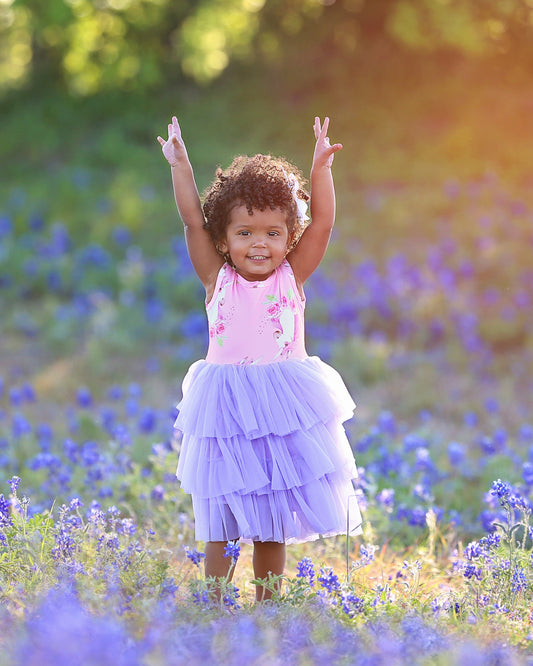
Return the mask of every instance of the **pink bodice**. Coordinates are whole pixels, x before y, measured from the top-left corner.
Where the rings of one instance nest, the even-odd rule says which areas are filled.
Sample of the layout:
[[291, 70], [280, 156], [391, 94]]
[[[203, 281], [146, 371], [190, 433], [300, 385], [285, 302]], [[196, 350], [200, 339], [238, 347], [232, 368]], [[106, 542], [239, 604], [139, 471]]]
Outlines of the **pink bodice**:
[[248, 282], [227, 263], [222, 266], [218, 275], [213, 296], [206, 305], [209, 327], [209, 345], [206, 361], [215, 364], [265, 364], [289, 359], [307, 359], [304, 341], [304, 317], [305, 301], [300, 296], [290, 264], [286, 260], [264, 281]]

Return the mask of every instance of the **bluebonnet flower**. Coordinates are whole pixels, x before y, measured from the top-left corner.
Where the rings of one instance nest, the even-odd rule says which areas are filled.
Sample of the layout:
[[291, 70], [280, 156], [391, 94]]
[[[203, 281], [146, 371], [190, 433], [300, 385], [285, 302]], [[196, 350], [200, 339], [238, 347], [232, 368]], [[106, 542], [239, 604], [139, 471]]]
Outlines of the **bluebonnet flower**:
[[13, 524], [10, 514], [10, 503], [5, 499], [3, 494], [0, 494], [0, 527], [12, 526]]
[[451, 464], [455, 466], [461, 464], [465, 458], [466, 454], [464, 445], [457, 442], [450, 442], [448, 446], [448, 457]]
[[464, 568], [464, 577], [468, 579], [475, 578], [480, 581], [482, 577], [482, 570], [478, 567], [471, 563], [468, 563]]
[[22, 396], [23, 394], [23, 399], [27, 402], [31, 403], [35, 402], [37, 397], [35, 389], [30, 383], [25, 383], [21, 388]]
[[138, 421], [138, 427], [141, 432], [145, 433], [149, 433], [153, 432], [156, 427], [157, 423], [157, 414], [155, 410], [150, 408], [146, 408], [142, 411]]
[[113, 229], [111, 234], [114, 242], [118, 245], [123, 246], [128, 245], [131, 240], [131, 233], [129, 229], [122, 226], [118, 226]]
[[380, 413], [378, 417], [378, 426], [381, 431], [392, 436], [396, 435], [397, 429], [396, 421], [392, 412], [384, 410]]
[[117, 532], [123, 534], [134, 535], [137, 531], [137, 524], [130, 518], [123, 518], [117, 525]]
[[493, 455], [497, 452], [497, 447], [494, 441], [491, 437], [487, 436], [481, 436], [478, 441], [480, 447], [484, 454], [489, 455]]
[[83, 443], [81, 450], [81, 464], [85, 467], [90, 467], [101, 461], [101, 456], [99, 452], [97, 443], [92, 441], [87, 441]]
[[210, 601], [208, 593], [206, 590], [202, 590], [204, 591], [199, 592], [201, 591], [194, 592], [192, 596], [193, 598], [194, 603], [199, 604], [205, 605], [209, 605]]
[[66, 531], [63, 530], [54, 536], [56, 545], [51, 551], [52, 555], [55, 560], [63, 560], [72, 558], [77, 549], [75, 542], [71, 535]]
[[350, 617], [364, 612], [364, 601], [351, 592], [343, 592], [341, 595], [340, 605], [344, 613]]
[[478, 423], [478, 417], [476, 413], [474, 412], [468, 412], [464, 414], [463, 420], [466, 426], [475, 427]]
[[385, 488], [380, 491], [376, 496], [376, 500], [383, 506], [388, 507], [393, 507], [395, 499], [395, 490], [392, 488]]
[[0, 216], [0, 240], [6, 237], [12, 232], [13, 228], [13, 224], [10, 218], [6, 216]]
[[527, 498], [519, 494], [511, 494], [507, 499], [509, 506], [513, 508], [523, 510], [530, 513], [532, 508], [531, 503]]
[[533, 486], [533, 462], [525, 461], [522, 466], [522, 476], [525, 483], [529, 486]]
[[318, 583], [330, 593], [337, 592], [341, 589], [339, 580], [337, 575], [334, 574], [332, 568], [328, 567], [321, 567], [319, 574], [317, 578]]
[[420, 527], [424, 527], [426, 524], [426, 512], [424, 508], [417, 505], [411, 510], [407, 510], [407, 520], [410, 525]]
[[488, 551], [492, 547], [498, 547], [501, 543], [501, 534], [494, 533], [486, 536], [480, 539], [479, 543], [484, 549]]
[[165, 491], [164, 487], [160, 484], [158, 484], [152, 489], [151, 493], [151, 497], [154, 501], [158, 501], [159, 502], [163, 500], [165, 495]]
[[490, 398], [485, 401], [484, 405], [486, 410], [489, 414], [494, 414], [498, 412], [499, 408], [499, 403], [497, 399], [495, 398]]
[[108, 397], [112, 400], [120, 400], [122, 397], [123, 391], [121, 387], [116, 385], [113, 385], [108, 391]]
[[233, 565], [236, 564], [240, 554], [240, 544], [236, 541], [234, 542], [228, 542], [224, 550], [224, 557], [230, 557]]
[[51, 446], [54, 436], [52, 427], [47, 423], [41, 423], [36, 427], [35, 432], [39, 445], [42, 450], [49, 450]]
[[524, 590], [528, 587], [529, 581], [526, 572], [521, 567], [515, 566], [511, 579], [511, 587], [512, 591], [516, 593]]
[[427, 448], [427, 440], [414, 433], [410, 433], [404, 436], [403, 443], [403, 447], [406, 452], [415, 451], [420, 448]]
[[12, 418], [12, 432], [13, 438], [18, 439], [23, 436], [32, 432], [32, 427], [28, 420], [21, 414], [15, 414]]
[[11, 406], [20, 406], [24, 401], [24, 396], [21, 388], [17, 387], [13, 387], [9, 389], [9, 398]]
[[236, 601], [240, 596], [239, 589], [235, 585], [231, 584], [226, 588], [226, 594], [223, 595], [223, 602], [225, 606], [237, 609], [241, 607]]
[[310, 587], [314, 586], [314, 582], [315, 574], [314, 565], [311, 558], [305, 557], [297, 563], [297, 572], [296, 577], [306, 579]]
[[199, 552], [196, 548], [189, 549], [189, 547], [185, 547], [186, 555], [190, 561], [198, 567], [200, 563], [206, 556], [204, 552]]
[[8, 482], [9, 485], [13, 494], [16, 494], [18, 488], [21, 480], [19, 476], [13, 476]]
[[491, 495], [495, 495], [497, 497], [501, 500], [506, 500], [511, 493], [511, 488], [508, 483], [504, 482], [500, 479], [493, 482], [491, 492], [490, 490]]
[[529, 424], [524, 424], [520, 427], [519, 432], [519, 436], [521, 440], [526, 442], [533, 441], [533, 425]]
[[378, 548], [377, 546], [369, 544], [360, 544], [360, 556], [357, 562], [365, 566], [367, 565], [375, 559], [375, 553]]
[[128, 416], [133, 417], [138, 415], [140, 409], [138, 400], [134, 397], [130, 397], [125, 404], [126, 412]]
[[80, 387], [77, 391], [76, 397], [78, 405], [83, 408], [87, 408], [91, 406], [93, 401], [92, 394], [90, 390], [86, 387]]
[[141, 397], [142, 393], [142, 389], [140, 385], [137, 383], [130, 383], [128, 387], [128, 391], [129, 395], [136, 398]]
[[86, 610], [74, 595], [53, 591], [29, 616], [27, 623], [27, 634], [17, 645], [16, 653], [13, 663], [36, 664], [54, 664], [54, 666], [72, 666], [72, 664], [113, 664], [117, 666], [132, 666], [139, 663], [136, 645], [132, 644], [125, 630], [112, 615], [101, 617]]

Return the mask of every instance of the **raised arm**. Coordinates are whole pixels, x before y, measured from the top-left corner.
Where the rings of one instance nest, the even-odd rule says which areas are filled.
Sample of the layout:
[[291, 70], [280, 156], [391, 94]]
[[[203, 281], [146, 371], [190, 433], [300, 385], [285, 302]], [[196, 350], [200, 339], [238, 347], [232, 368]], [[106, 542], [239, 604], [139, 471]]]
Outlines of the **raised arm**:
[[304, 232], [297, 246], [287, 257], [293, 269], [297, 282], [302, 285], [320, 264], [328, 245], [335, 218], [335, 192], [331, 168], [335, 153], [343, 148], [339, 142], [331, 146], [327, 135], [329, 124], [329, 117], [325, 118], [322, 126], [319, 118], [315, 117], [314, 130], [316, 141], [310, 178], [311, 188], [311, 222]]
[[177, 118], [174, 116], [168, 127], [168, 139], [166, 140], [159, 136], [157, 138], [162, 147], [163, 154], [171, 166], [172, 179], [175, 198], [177, 208], [184, 225], [185, 237], [189, 255], [194, 268], [207, 293], [212, 292], [216, 279], [217, 274], [224, 260], [217, 251], [208, 233], [204, 228], [204, 217], [192, 167], [190, 163]]

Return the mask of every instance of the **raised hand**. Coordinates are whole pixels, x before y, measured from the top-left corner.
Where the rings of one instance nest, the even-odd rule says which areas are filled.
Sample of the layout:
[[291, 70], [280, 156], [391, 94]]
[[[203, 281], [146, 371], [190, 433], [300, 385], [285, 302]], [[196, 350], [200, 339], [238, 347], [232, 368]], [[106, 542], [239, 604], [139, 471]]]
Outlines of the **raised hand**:
[[181, 135], [181, 130], [176, 116], [172, 116], [172, 122], [168, 126], [168, 139], [166, 140], [159, 136], [157, 138], [162, 147], [163, 154], [171, 166], [176, 166], [183, 162], [188, 160], [186, 148]]
[[313, 126], [316, 142], [313, 159], [313, 167], [331, 167], [335, 153], [342, 149], [342, 144], [338, 143], [330, 146], [330, 141], [327, 135], [329, 124], [329, 118], [326, 116], [322, 125], [319, 117], [315, 117], [314, 128]]

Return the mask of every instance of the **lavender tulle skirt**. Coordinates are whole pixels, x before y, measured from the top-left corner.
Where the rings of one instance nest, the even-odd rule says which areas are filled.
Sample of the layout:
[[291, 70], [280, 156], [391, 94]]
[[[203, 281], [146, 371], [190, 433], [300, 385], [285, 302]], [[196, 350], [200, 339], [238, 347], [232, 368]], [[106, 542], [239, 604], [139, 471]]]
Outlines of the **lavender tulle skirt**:
[[361, 533], [361, 518], [352, 481], [358, 476], [355, 463], [342, 423], [352, 417], [355, 406], [339, 374], [316, 356], [300, 360], [289, 360], [263, 365], [219, 365], [200, 360], [191, 366], [183, 382], [183, 397], [174, 427], [183, 433], [177, 475], [184, 490], [192, 495], [197, 541], [223, 541], [241, 538], [246, 541], [302, 542], [349, 532], [353, 534]]

